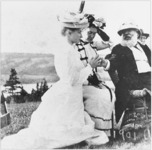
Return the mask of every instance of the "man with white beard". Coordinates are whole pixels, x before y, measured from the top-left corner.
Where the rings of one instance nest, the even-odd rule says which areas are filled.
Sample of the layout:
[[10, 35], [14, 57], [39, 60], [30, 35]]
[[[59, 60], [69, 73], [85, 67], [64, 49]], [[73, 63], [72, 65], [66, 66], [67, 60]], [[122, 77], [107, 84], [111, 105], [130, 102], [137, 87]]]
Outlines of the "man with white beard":
[[[108, 59], [103, 59], [101, 63], [101, 66], [105, 67], [105, 70], [114, 71], [116, 70], [118, 74], [119, 80], [116, 85], [116, 91], [115, 89], [116, 99], [115, 107], [116, 111], [116, 121], [117, 123], [120, 119], [124, 110], [127, 108], [128, 104], [130, 104], [129, 97], [129, 91], [134, 90], [142, 90], [146, 88], [146, 89], [150, 94], [151, 88], [151, 51], [138, 42], [138, 40], [140, 36], [140, 30], [137, 25], [136, 25], [132, 23], [124, 23], [120, 28], [118, 32], [118, 33], [122, 38], [121, 42], [115, 46], [114, 46], [110, 55], [111, 56], [106, 58]], [[147, 104], [150, 110], [150, 98]]]

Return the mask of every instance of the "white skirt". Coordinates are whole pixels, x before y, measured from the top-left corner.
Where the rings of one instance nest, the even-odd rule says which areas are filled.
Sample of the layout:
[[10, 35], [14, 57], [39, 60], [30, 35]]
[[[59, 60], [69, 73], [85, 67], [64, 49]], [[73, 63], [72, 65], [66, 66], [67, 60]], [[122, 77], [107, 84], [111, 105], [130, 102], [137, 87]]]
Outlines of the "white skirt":
[[85, 140], [93, 144], [103, 144], [108, 142], [108, 138], [104, 131], [98, 131], [94, 129], [94, 123], [91, 119], [89, 115], [84, 111], [84, 106], [82, 98], [82, 86], [71, 86], [66, 84], [62, 84], [62, 82], [58, 82], [46, 92], [42, 98], [42, 102], [34, 113], [32, 114], [30, 123], [28, 128], [23, 129], [16, 134], [5, 137], [1, 142], [1, 149], [20, 150], [24, 150], [41, 149], [58, 148], [67, 146], [78, 143]]
[[114, 110], [115, 95], [113, 91], [111, 89], [112, 99], [109, 90], [104, 86], [100, 89], [96, 87], [89, 85], [87, 86], [83, 86], [84, 104], [85, 111], [91, 116], [91, 118], [95, 123], [95, 128], [101, 130], [110, 130], [112, 127], [112, 113]]

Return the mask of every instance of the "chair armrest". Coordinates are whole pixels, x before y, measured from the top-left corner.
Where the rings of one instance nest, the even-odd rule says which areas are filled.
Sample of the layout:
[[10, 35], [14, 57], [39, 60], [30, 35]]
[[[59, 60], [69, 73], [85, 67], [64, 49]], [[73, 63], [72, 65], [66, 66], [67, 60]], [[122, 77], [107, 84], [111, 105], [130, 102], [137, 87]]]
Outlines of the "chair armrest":
[[146, 96], [148, 93], [148, 89], [145, 88], [141, 90], [131, 90], [130, 92], [130, 96], [132, 96], [134, 98], [140, 98]]

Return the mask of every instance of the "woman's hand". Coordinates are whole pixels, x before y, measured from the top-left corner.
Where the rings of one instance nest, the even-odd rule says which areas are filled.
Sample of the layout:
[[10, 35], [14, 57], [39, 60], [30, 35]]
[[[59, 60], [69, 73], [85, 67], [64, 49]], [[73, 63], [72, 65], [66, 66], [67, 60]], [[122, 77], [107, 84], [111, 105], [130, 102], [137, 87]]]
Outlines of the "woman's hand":
[[100, 64], [100, 68], [101, 67], [107, 68], [106, 67], [108, 63], [108, 60], [103, 58], [101, 58]]
[[90, 62], [89, 63], [92, 68], [95, 68], [100, 66], [101, 62], [101, 59], [98, 54], [95, 58], [91, 58]]

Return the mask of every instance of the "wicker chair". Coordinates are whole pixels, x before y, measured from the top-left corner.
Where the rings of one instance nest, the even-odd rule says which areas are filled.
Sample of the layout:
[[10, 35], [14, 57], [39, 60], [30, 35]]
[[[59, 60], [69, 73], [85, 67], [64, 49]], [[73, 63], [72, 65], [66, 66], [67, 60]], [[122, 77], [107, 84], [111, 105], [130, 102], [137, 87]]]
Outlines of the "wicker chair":
[[3, 94], [2, 92], [1, 99], [1, 113], [0, 118], [1, 124], [1, 128], [5, 127], [11, 123], [10, 113], [8, 112], [7, 105]]
[[[144, 137], [145, 139], [145, 133], [146, 131], [146, 136], [148, 139], [151, 135], [150, 136], [151, 124], [151, 114], [148, 110], [146, 103], [147, 94], [150, 94], [148, 90], [146, 88], [142, 90], [133, 90], [129, 91], [129, 97], [131, 98], [128, 100], [134, 102], [130, 104], [129, 104], [125, 111], [123, 113], [115, 129], [118, 130], [119, 130], [119, 134], [121, 134], [123, 140], [130, 140], [134, 141], [138, 140], [136, 131], [140, 129], [143, 129]], [[108, 71], [109, 75], [110, 75], [111, 79], [115, 86], [118, 83], [119, 79], [117, 71], [116, 70], [114, 71]], [[138, 103], [139, 105], [138, 101], [140, 101], [140, 107], [136, 105]]]

